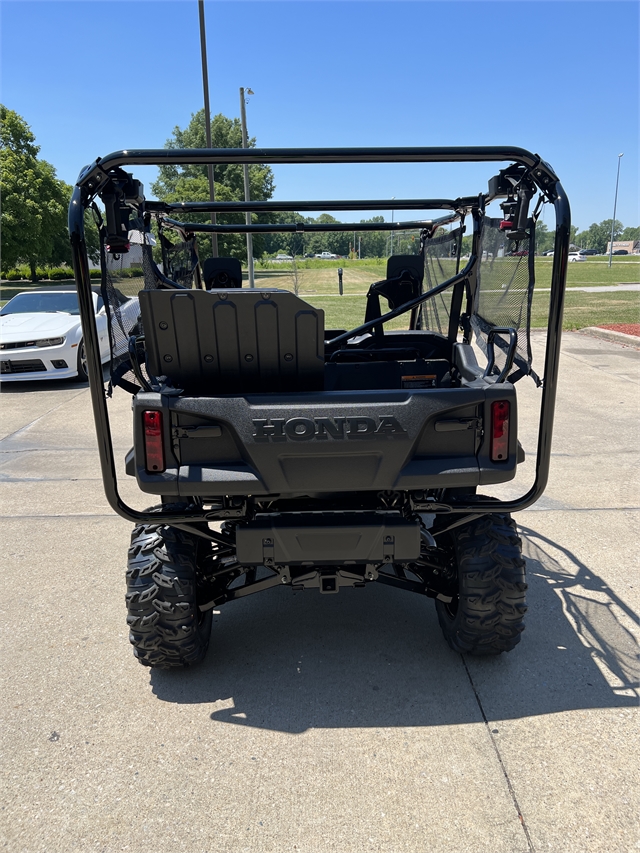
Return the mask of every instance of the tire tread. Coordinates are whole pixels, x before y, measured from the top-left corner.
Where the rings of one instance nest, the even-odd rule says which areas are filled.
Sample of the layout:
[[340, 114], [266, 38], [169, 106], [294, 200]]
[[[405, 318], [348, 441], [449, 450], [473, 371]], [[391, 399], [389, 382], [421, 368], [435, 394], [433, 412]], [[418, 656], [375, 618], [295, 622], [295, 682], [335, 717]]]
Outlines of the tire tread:
[[212, 617], [211, 613], [200, 616], [197, 606], [196, 580], [198, 540], [187, 533], [161, 523], [136, 526], [132, 533], [126, 576], [127, 590], [125, 597], [128, 613], [129, 639], [134, 648], [134, 656], [145, 666], [164, 669], [191, 666], [201, 661], [207, 653]]
[[513, 649], [520, 642], [526, 610], [525, 594], [528, 586], [525, 580], [525, 562], [522, 556], [521, 541], [511, 516], [503, 513], [495, 513], [472, 521], [458, 531], [452, 531], [453, 546], [457, 561], [460, 591], [457, 611], [454, 616], [442, 601], [435, 602], [442, 631], [450, 647], [456, 652], [484, 656], [496, 655]]

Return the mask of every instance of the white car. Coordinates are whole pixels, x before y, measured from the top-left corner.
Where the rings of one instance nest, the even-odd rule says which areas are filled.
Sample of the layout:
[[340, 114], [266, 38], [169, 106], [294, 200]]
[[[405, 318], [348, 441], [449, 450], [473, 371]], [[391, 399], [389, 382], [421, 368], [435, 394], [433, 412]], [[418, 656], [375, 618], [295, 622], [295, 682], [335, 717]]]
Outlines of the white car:
[[577, 252], [573, 252], [568, 255], [568, 262], [581, 262], [586, 261], [586, 257]]
[[[23, 292], [16, 295], [0, 310], [0, 382], [25, 381], [76, 377], [81, 381], [87, 381], [87, 365], [75, 286], [66, 285]], [[98, 287], [92, 289], [102, 363], [110, 359], [110, 349], [106, 310]], [[127, 332], [136, 324], [139, 313], [139, 301], [137, 297], [126, 297], [117, 290], [123, 324]], [[123, 355], [127, 350], [127, 341], [123, 339], [114, 355]]]

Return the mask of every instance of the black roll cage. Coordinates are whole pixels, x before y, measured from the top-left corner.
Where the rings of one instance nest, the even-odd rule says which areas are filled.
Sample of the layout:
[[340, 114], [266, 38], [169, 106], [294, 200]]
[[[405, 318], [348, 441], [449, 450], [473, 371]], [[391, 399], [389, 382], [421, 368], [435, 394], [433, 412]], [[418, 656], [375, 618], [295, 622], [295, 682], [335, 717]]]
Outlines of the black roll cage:
[[[529, 491], [517, 500], [429, 503], [428, 511], [461, 515], [448, 529], [487, 513], [520, 511], [532, 505], [543, 493], [548, 481], [558, 372], [570, 231], [570, 206], [561, 183], [551, 167], [537, 155], [519, 147], [412, 147], [277, 149], [131, 149], [114, 152], [81, 170], [69, 207], [69, 231], [87, 361], [87, 367], [105, 495], [114, 511], [131, 523], [157, 523], [158, 513], [137, 511], [120, 498], [91, 290], [91, 284], [84, 229], [84, 212], [115, 176], [122, 176], [124, 165], [295, 164], [509, 162], [513, 164], [490, 181], [488, 194], [458, 199], [410, 199], [406, 200], [205, 202], [175, 203], [145, 201], [145, 211], [167, 215], [172, 213], [241, 212], [340, 210], [451, 210], [454, 214], [434, 220], [406, 222], [269, 225], [240, 223], [232, 225], [189, 223], [168, 219], [164, 221], [186, 231], [253, 233], [264, 231], [345, 231], [425, 229], [433, 233], [438, 226], [458, 219], [480, 204], [482, 208], [492, 200], [512, 194], [514, 168], [540, 191], [543, 198], [554, 205], [556, 224], [535, 479]], [[477, 236], [474, 223], [474, 249], [465, 268], [450, 279], [400, 307], [330, 341], [333, 345], [413, 309], [420, 303], [463, 280], [475, 279]], [[163, 522], [176, 526], [219, 519], [219, 512], [193, 509], [180, 513], [173, 511], [162, 514]]]

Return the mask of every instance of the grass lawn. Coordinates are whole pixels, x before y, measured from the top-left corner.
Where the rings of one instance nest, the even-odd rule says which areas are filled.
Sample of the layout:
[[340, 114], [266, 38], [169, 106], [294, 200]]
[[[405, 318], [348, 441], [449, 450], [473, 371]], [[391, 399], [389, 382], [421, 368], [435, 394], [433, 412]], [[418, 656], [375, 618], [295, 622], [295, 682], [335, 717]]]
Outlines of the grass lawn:
[[[634, 256], [618, 256], [610, 269], [607, 258], [591, 258], [587, 261], [569, 264], [563, 328], [569, 330], [592, 325], [639, 322], [640, 317], [640, 292], [594, 293], [572, 290], [577, 287], [605, 286], [625, 283], [640, 282], [640, 259]], [[382, 260], [342, 261], [326, 261], [312, 260], [300, 262], [298, 269], [298, 291], [300, 296], [325, 311], [325, 324], [327, 328], [353, 328], [363, 322], [365, 307], [365, 295], [371, 282], [384, 278], [386, 263]], [[536, 258], [536, 290], [532, 310], [532, 327], [545, 327], [549, 293], [543, 289], [550, 287], [552, 258]], [[275, 287], [290, 290], [294, 290], [294, 279], [290, 264], [270, 264], [266, 270], [257, 265], [255, 273], [257, 287]], [[35, 285], [29, 282], [12, 282], [3, 284], [0, 294], [1, 305], [17, 293], [36, 287], [46, 286], [45, 281]], [[135, 295], [144, 284], [141, 279], [123, 279], [117, 286], [127, 295]], [[343, 267], [344, 296], [339, 297], [337, 268]], [[401, 317], [391, 323], [390, 328], [406, 328], [407, 318]]]
[[[594, 325], [640, 322], [640, 292], [604, 293], [590, 293], [568, 291], [566, 295], [563, 325], [563, 330], [572, 330]], [[360, 296], [318, 295], [308, 298], [311, 303], [325, 311], [325, 326], [330, 329], [353, 328], [364, 322], [364, 299]], [[532, 307], [532, 328], [546, 328], [549, 293], [541, 293], [535, 295]], [[399, 317], [388, 326], [392, 328], [407, 328], [407, 318]]]
[[[563, 330], [574, 330], [592, 326], [621, 323], [640, 323], [640, 292], [623, 291], [618, 293], [591, 293], [566, 289]], [[549, 293], [536, 293], [534, 297], [532, 308], [532, 327], [547, 327], [547, 318]]]
[[[567, 282], [567, 288], [576, 287], [603, 286], [625, 283], [640, 283], [640, 256], [620, 256], [612, 260], [612, 268], [608, 267], [608, 258], [594, 256], [583, 262], [568, 263]], [[536, 287], [550, 287], [553, 257], [538, 257], [535, 262], [536, 280]]]
[[[639, 322], [640, 314], [640, 292], [585, 293], [572, 287], [609, 286], [624, 283], [640, 282], [640, 259], [631, 256], [614, 259], [610, 269], [606, 258], [569, 264], [568, 269], [563, 329], [570, 330], [592, 325]], [[363, 262], [342, 261], [344, 272], [343, 276], [344, 296], [338, 296], [337, 262], [326, 262], [326, 268], [299, 269], [299, 295], [324, 310], [326, 328], [353, 328], [363, 322], [365, 309], [364, 297], [370, 283], [384, 275], [384, 266], [374, 266]], [[536, 263], [536, 291], [532, 308], [532, 327], [546, 327], [549, 293], [543, 288], [549, 288], [551, 281], [552, 258], [537, 258]], [[293, 289], [293, 281], [290, 269], [256, 271], [256, 285]], [[390, 328], [406, 328], [407, 319], [401, 317], [391, 323]]]

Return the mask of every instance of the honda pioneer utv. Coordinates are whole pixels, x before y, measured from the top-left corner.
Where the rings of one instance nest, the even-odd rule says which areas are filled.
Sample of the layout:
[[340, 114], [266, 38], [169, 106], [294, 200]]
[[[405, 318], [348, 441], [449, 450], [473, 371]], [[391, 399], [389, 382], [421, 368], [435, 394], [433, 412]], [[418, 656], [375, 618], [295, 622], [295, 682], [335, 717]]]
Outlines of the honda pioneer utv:
[[[125, 150], [97, 160], [80, 173], [69, 211], [70, 234], [103, 479], [108, 500], [115, 511], [134, 524], [127, 573], [127, 618], [135, 656], [146, 666], [165, 668], [196, 664], [207, 654], [213, 607], [276, 586], [332, 594], [378, 582], [433, 598], [443, 633], [453, 651], [490, 656], [513, 649], [520, 639], [525, 611], [525, 565], [511, 512], [527, 508], [541, 496], [548, 477], [570, 225], [569, 204], [556, 174], [540, 157], [520, 148], [437, 148]], [[329, 201], [164, 202], [145, 200], [141, 183], [122, 168], [127, 165], [202, 166], [225, 164], [492, 163], [506, 163], [489, 181], [487, 191], [460, 198]], [[210, 240], [196, 235], [373, 230], [419, 233], [415, 255], [390, 255], [384, 280], [371, 283], [357, 328], [327, 328], [321, 298], [304, 299], [287, 289], [244, 286], [238, 258], [204, 257]], [[554, 206], [556, 223], [544, 368], [533, 372], [529, 331], [534, 285], [535, 225], [544, 203]], [[478, 492], [513, 479], [524, 454], [518, 440], [516, 382], [529, 375], [542, 387], [535, 478], [528, 492], [514, 501], [479, 496]], [[158, 505], [141, 513], [125, 504], [119, 493], [108, 413], [108, 401], [116, 384], [133, 394], [133, 447], [126, 459], [126, 471]], [[128, 358], [112, 356], [109, 383], [105, 386], [92, 301], [84, 228], [85, 210], [93, 209], [101, 237], [101, 283], [114, 354], [128, 341]], [[282, 212], [390, 210], [421, 211], [413, 221], [356, 223], [287, 222]], [[124, 287], [138, 291], [140, 317], [129, 329], [120, 309]], [[135, 248], [143, 273], [139, 281], [122, 279], [117, 272]], [[462, 234], [469, 234], [470, 253], [462, 257]]]

